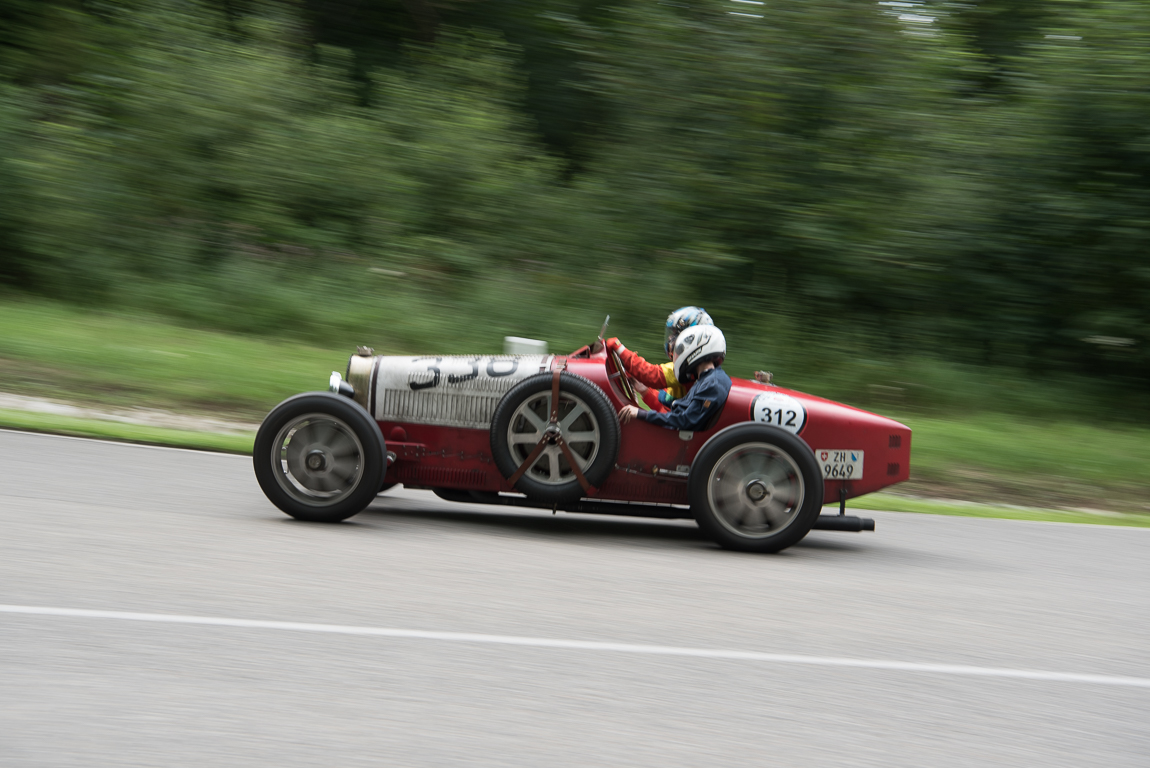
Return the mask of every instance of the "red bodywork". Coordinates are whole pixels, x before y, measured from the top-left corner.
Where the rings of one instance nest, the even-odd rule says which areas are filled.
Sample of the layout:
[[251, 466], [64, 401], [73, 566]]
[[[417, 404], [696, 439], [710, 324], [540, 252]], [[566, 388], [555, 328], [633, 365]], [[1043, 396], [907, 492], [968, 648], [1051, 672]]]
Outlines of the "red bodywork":
[[[678, 505], [688, 505], [688, 478], [660, 476], [659, 469], [683, 471], [710, 437], [725, 427], [752, 420], [752, 400], [763, 391], [781, 392], [798, 399], [807, 410], [807, 419], [798, 434], [815, 452], [817, 459], [822, 450], [849, 450], [866, 452], [863, 476], [849, 480], [824, 480], [826, 504], [863, 495], [908, 479], [911, 429], [889, 418], [803, 393], [733, 377], [731, 393], [717, 421], [704, 432], [682, 433], [636, 420], [621, 426], [621, 440], [615, 469], [591, 496], [603, 500]], [[386, 473], [386, 482], [415, 486], [495, 492], [514, 492], [492, 460], [489, 430], [458, 428], [380, 420], [379, 425], [395, 460]], [[616, 410], [635, 402], [625, 397], [605, 351], [591, 355], [585, 348], [569, 357], [554, 357], [552, 368], [565, 365], [567, 371], [592, 381], [604, 391]]]

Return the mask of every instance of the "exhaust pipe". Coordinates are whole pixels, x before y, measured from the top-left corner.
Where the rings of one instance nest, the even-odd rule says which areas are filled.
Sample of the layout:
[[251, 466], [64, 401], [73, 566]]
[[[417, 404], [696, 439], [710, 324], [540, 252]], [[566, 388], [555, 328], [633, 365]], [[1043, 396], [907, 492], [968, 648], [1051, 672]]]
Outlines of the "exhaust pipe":
[[875, 531], [875, 520], [868, 518], [861, 518], [856, 516], [820, 514], [812, 527], [813, 530], [827, 530], [848, 532]]

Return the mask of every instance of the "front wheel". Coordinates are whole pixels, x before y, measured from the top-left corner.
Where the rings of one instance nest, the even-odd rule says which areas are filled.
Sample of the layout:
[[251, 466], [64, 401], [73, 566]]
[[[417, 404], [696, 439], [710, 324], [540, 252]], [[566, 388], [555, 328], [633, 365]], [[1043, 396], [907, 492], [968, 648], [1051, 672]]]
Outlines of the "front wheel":
[[690, 479], [690, 494], [692, 510], [700, 527], [724, 548], [750, 552], [777, 552], [798, 542], [809, 532], [821, 510], [823, 499], [823, 483], [817, 462], [809, 446], [796, 436], [777, 428], [755, 424], [741, 424], [719, 432], [701, 449], [693, 464]]
[[253, 454], [255, 474], [262, 489], [269, 500], [287, 514], [297, 519], [314, 522], [339, 522], [363, 511], [380, 491], [386, 470], [386, 453], [384, 440], [376, 423], [360, 405], [345, 397], [327, 392], [300, 394], [282, 402], [266, 417], [257, 434]]

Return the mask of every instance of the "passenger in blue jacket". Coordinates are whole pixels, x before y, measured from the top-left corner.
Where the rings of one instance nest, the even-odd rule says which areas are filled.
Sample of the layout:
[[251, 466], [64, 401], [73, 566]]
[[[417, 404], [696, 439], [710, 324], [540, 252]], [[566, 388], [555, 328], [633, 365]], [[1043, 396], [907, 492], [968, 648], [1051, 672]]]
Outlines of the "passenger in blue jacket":
[[636, 417], [653, 424], [682, 431], [695, 431], [703, 429], [723, 406], [731, 389], [731, 379], [720, 367], [725, 357], [726, 347], [723, 333], [715, 326], [695, 326], [684, 330], [676, 341], [673, 352], [675, 377], [682, 383], [694, 382], [686, 396], [673, 402], [670, 410], [664, 413], [641, 410], [631, 404], [620, 410], [620, 419], [624, 424]]

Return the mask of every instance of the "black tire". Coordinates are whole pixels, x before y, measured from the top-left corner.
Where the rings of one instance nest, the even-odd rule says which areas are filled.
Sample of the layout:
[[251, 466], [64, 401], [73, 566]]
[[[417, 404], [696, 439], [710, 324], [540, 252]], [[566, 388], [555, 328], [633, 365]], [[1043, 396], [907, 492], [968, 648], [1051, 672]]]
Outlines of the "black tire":
[[[591, 486], [599, 486], [614, 467], [619, 445], [619, 429], [618, 418], [607, 397], [598, 386], [580, 376], [565, 372], [560, 374], [560, 421], [571, 415], [577, 405], [584, 406], [563, 436], [574, 453], [590, 462], [580, 469]], [[505, 478], [511, 478], [534, 446], [534, 442], [512, 444], [510, 435], [513, 427], [521, 434], [518, 430], [536, 428], [525, 422], [521, 407], [533, 408], [533, 412], [544, 421], [548, 421], [553, 374], [547, 371], [527, 378], [516, 385], [500, 400], [493, 417], [491, 432], [491, 446], [494, 461]], [[550, 503], [575, 501], [585, 495], [581, 485], [571, 472], [567, 460], [552, 451], [553, 446], [520, 478], [515, 488], [531, 498]], [[555, 461], [557, 480], [544, 479], [541, 462], [547, 463]], [[585, 436], [595, 434], [593, 440], [575, 442], [567, 437]]]
[[777, 552], [798, 542], [809, 532], [822, 508], [824, 484], [814, 453], [802, 439], [779, 428], [744, 422], [725, 429], [713, 436], [698, 453], [692, 466], [689, 484], [691, 507], [700, 528], [725, 549], [764, 553]]
[[386, 470], [386, 446], [378, 426], [363, 407], [346, 397], [327, 392], [315, 392], [298, 395], [281, 402], [264, 420], [255, 439], [253, 455], [255, 474], [264, 493], [273, 504], [295, 519], [313, 522], [340, 522], [367, 508], [381, 488]]

